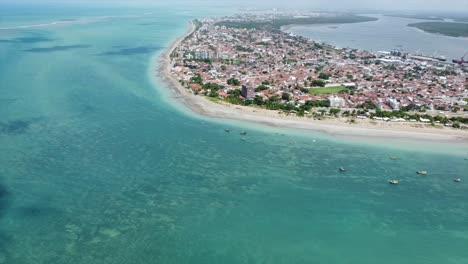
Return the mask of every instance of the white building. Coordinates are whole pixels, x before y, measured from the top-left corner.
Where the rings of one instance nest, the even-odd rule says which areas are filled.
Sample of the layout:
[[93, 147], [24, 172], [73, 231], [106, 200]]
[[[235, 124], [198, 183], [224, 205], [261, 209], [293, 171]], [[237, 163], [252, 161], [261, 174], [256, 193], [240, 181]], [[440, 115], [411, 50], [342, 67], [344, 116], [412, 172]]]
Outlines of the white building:
[[393, 110], [399, 110], [399, 104], [397, 100], [393, 98], [389, 98], [387, 101], [390, 106]]
[[330, 98], [329, 96], [330, 107], [335, 108], [343, 108], [345, 105], [345, 100], [342, 98], [337, 97], [335, 96], [331, 96]]

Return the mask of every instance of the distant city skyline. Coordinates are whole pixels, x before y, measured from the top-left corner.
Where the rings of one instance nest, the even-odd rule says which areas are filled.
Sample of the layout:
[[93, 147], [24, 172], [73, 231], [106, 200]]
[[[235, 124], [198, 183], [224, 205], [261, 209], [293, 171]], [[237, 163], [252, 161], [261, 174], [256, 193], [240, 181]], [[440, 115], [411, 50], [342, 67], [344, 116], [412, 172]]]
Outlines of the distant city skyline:
[[[109, 3], [115, 4], [148, 5], [172, 5], [176, 4], [195, 5], [199, 5], [210, 4], [220, 6], [225, 5], [232, 6], [253, 7], [290, 8], [299, 7], [304, 8], [348, 10], [382, 10], [397, 11], [424, 12], [434, 12], [438, 11], [445, 12], [456, 12], [460, 13], [468, 9], [468, 0], [383, 0], [379, 1], [373, 0], [354, 0], [350, 1], [346, 0], [293, 0], [289, 1], [269, 0], [248, 1], [248, 0], [225, 1], [201, 0], [192, 1], [190, 0], [174, 0], [169, 3], [167, 1], [149, 0], [139, 0], [135, 1], [125, 0], [102, 0], [98, 1], [92, 0], [73, 0], [66, 3], [104, 4]], [[19, 3], [34, 4], [59, 3], [63, 5], [63, 1], [55, 0], [0, 0], [0, 4], [9, 3], [17, 4]]]

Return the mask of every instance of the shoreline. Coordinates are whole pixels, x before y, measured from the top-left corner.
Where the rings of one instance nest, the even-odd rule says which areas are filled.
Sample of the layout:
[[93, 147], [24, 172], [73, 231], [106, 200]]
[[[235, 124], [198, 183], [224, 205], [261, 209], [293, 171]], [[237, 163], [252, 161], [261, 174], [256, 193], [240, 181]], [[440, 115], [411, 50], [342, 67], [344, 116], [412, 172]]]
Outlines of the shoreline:
[[160, 56], [158, 60], [158, 65], [155, 71], [158, 77], [166, 84], [170, 94], [170, 98], [176, 101], [194, 113], [198, 115], [221, 120], [232, 120], [250, 123], [260, 124], [275, 128], [282, 128], [325, 133], [329, 135], [341, 138], [354, 138], [393, 139], [412, 140], [430, 142], [468, 144], [468, 134], [466, 131], [443, 128], [414, 127], [406, 124], [399, 124], [391, 122], [380, 123], [369, 120], [356, 120], [356, 124], [349, 124], [344, 120], [335, 119], [321, 120], [315, 120], [304, 117], [287, 116], [280, 114], [276, 111], [259, 108], [229, 104], [221, 101], [216, 103], [200, 96], [192, 94], [184, 87], [179, 82], [171, 72], [171, 60], [170, 55], [179, 45], [184, 39], [195, 31], [195, 24], [190, 20], [188, 30], [181, 36], [174, 40], [171, 44]]

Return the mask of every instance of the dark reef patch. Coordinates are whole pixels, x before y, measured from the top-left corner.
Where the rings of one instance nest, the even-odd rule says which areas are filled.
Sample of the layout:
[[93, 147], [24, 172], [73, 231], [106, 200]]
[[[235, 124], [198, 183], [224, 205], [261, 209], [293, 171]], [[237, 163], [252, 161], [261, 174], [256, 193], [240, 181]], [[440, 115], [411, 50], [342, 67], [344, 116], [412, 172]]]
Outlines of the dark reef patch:
[[8, 201], [10, 194], [9, 192], [3, 184], [0, 184], [0, 218], [2, 217], [7, 207], [8, 203]]
[[32, 43], [49, 42], [56, 40], [54, 39], [42, 37], [19, 37], [21, 38], [7, 39], [0, 39], [0, 43]]
[[150, 22], [146, 23], [139, 23], [136, 25], [143, 26], [147, 26], [160, 25], [160, 23], [153, 22]]
[[27, 206], [27, 207], [16, 208], [11, 208], [11, 209], [14, 213], [18, 214], [22, 217], [28, 218], [35, 217], [40, 217], [58, 213], [58, 210], [54, 208], [48, 207], [31, 206]]
[[5, 123], [0, 123], [0, 134], [21, 134], [26, 132], [29, 128], [31, 124], [31, 122], [29, 122], [22, 120], [14, 120], [16, 121], [12, 121]]
[[36, 123], [42, 120], [42, 118], [30, 118], [32, 119], [24, 120], [14, 120], [6, 122], [0, 122], [0, 135], [4, 134], [9, 135], [16, 135], [25, 133], [28, 131], [32, 124]]
[[[7, 263], [5, 262], [9, 257], [9, 253], [8, 255], [7, 248], [10, 243], [11, 243], [11, 239], [2, 228], [0, 225], [0, 263]], [[8, 209], [10, 203], [9, 202], [11, 194], [7, 189], [1, 182], [0, 184], [0, 219], [1, 221], [3, 217]]]
[[98, 55], [105, 56], [110, 56], [121, 55], [125, 56], [127, 55], [144, 54], [151, 53], [162, 48], [158, 47], [148, 46], [139, 46], [141, 47], [128, 48], [124, 48], [119, 50], [106, 52], [100, 54]]
[[63, 51], [64, 51], [76, 49], [82, 49], [91, 47], [91, 45], [67, 45], [63, 46], [57, 46], [42, 48], [33, 48], [25, 50], [23, 51], [27, 52], [44, 53], [52, 52]]

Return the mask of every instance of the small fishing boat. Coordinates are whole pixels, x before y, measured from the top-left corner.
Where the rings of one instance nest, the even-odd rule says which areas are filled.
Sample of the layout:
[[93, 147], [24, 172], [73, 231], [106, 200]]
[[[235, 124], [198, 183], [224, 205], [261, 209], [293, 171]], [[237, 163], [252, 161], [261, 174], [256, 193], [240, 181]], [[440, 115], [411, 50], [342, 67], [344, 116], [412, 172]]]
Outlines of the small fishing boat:
[[399, 184], [399, 181], [394, 179], [392, 180], [390, 180], [389, 183], [394, 185]]
[[461, 179], [457, 178], [459, 179], [454, 179], [454, 182], [460, 183], [461, 181]]
[[417, 171], [417, 174], [423, 175], [427, 175], [427, 171]]
[[390, 157], [391, 160], [395, 160], [399, 159], [395, 156]]
[[345, 169], [347, 168], [341, 167], [340, 166], [339, 171], [343, 172], [347, 170]]
[[248, 133], [244, 131], [239, 133], [242, 135], [246, 135]]

